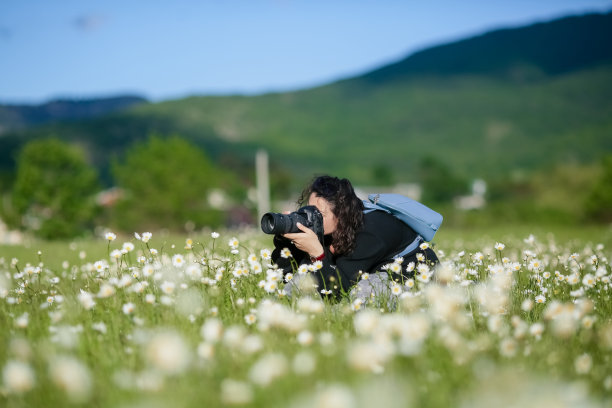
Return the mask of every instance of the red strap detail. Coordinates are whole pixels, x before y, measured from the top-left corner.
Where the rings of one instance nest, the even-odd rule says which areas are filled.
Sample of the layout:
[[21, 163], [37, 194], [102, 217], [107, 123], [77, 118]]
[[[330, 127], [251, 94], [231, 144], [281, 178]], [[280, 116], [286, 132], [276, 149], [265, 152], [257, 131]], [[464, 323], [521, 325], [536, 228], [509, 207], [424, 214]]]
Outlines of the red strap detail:
[[325, 252], [323, 252], [320, 256], [316, 257], [316, 258], [311, 256], [311, 258], [310, 256], [311, 262], [319, 261], [323, 260], [325, 256]]

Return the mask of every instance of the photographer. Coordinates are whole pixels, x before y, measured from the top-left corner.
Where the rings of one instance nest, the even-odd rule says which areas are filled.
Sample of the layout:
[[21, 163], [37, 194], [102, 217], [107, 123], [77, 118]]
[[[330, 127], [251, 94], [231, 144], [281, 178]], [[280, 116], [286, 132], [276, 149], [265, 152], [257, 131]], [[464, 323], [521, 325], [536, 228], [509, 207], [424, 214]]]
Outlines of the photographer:
[[[303, 191], [298, 203], [316, 207], [322, 216], [323, 232], [324, 236], [322, 241], [315, 231], [301, 224], [297, 224], [298, 232], [275, 235], [274, 240], [275, 249], [272, 254], [272, 260], [286, 273], [293, 272], [290, 259], [281, 256], [283, 249], [287, 247], [298, 264], [310, 263], [321, 261], [322, 267], [312, 274], [318, 285], [318, 290], [324, 294], [332, 294], [337, 298], [349, 292], [359, 282], [359, 297], [368, 297], [371, 291], [378, 293], [388, 287], [389, 272], [383, 270], [384, 266], [393, 262], [395, 256], [403, 251], [418, 236], [414, 230], [392, 215], [382, 211], [375, 211], [364, 213], [363, 201], [357, 197], [349, 180], [328, 176], [319, 176]], [[424, 259], [431, 267], [439, 261], [431, 248], [422, 250], [418, 247], [403, 257], [402, 267], [403, 277], [411, 277], [415, 273], [405, 270], [410, 262], [419, 263], [418, 258]], [[362, 273], [371, 274], [368, 280], [359, 280]], [[402, 279], [401, 274], [391, 274], [392, 279]], [[292, 284], [285, 286], [290, 293]]]

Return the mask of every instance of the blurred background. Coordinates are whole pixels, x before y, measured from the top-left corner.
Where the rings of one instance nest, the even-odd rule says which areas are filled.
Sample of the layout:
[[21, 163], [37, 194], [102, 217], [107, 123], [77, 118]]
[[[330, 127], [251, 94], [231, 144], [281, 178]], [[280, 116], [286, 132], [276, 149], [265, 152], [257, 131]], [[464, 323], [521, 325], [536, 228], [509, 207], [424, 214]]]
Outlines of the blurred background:
[[315, 174], [330, 174], [349, 178], [363, 197], [372, 192], [399, 192], [418, 200], [444, 214], [446, 228], [511, 224], [596, 225], [612, 223], [612, 1], [580, 0], [506, 1], [301, 1], [281, 0], [157, 2], [2, 0], [0, 12], [0, 243], [18, 241], [23, 233], [56, 240], [91, 234], [99, 227], [128, 232], [164, 229], [182, 231], [258, 224], [261, 211], [293, 210], [298, 193]]

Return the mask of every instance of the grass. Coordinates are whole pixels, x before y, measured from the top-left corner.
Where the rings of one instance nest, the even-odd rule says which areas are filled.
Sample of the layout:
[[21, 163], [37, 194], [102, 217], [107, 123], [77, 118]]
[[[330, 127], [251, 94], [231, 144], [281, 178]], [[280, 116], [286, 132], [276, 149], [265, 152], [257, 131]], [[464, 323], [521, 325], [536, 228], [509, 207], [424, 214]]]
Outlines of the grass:
[[[0, 246], [0, 369], [0, 406], [90, 406], [101, 407], [144, 406], [363, 407], [375, 404], [387, 407], [489, 406], [512, 402], [524, 405], [567, 405], [604, 406], [612, 401], [612, 317], [610, 253], [612, 233], [608, 227], [573, 228], [500, 225], [486, 230], [440, 230], [434, 245], [443, 262], [430, 282], [416, 281], [413, 289], [404, 288], [397, 308], [389, 311], [387, 294], [370, 301], [347, 299], [335, 304], [324, 301], [315, 293], [290, 299], [282, 295], [283, 280], [271, 270], [264, 249], [271, 249], [271, 239], [258, 231], [221, 231], [217, 239], [209, 231], [186, 236], [156, 233], [147, 244], [131, 236], [120, 236], [112, 242], [99, 238], [61, 242], [26, 241], [22, 246]], [[135, 249], [113, 259], [109, 254], [131, 241]]]

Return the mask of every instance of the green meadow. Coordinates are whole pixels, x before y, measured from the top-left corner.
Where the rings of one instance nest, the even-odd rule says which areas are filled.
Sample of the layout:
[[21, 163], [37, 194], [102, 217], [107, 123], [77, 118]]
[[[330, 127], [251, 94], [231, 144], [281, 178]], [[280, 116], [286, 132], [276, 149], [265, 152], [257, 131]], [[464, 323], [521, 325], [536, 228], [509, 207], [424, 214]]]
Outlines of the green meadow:
[[517, 225], [468, 230], [442, 229], [433, 244], [442, 262], [433, 275], [417, 273], [413, 279], [396, 283], [395, 290], [367, 300], [354, 296], [335, 303], [324, 300], [307, 285], [291, 299], [284, 293], [284, 279], [270, 262], [271, 239], [256, 229], [203, 231], [183, 236], [172, 234], [106, 235], [85, 240], [61, 242], [26, 240], [21, 246], [0, 246], [0, 366], [2, 370], [0, 405], [8, 407], [43, 406], [131, 407], [135, 406], [364, 407], [374, 404], [387, 407], [426, 406], [430, 407], [511, 405], [532, 406], [608, 406], [612, 401], [612, 320], [610, 249], [612, 232], [609, 227], [549, 228]]

